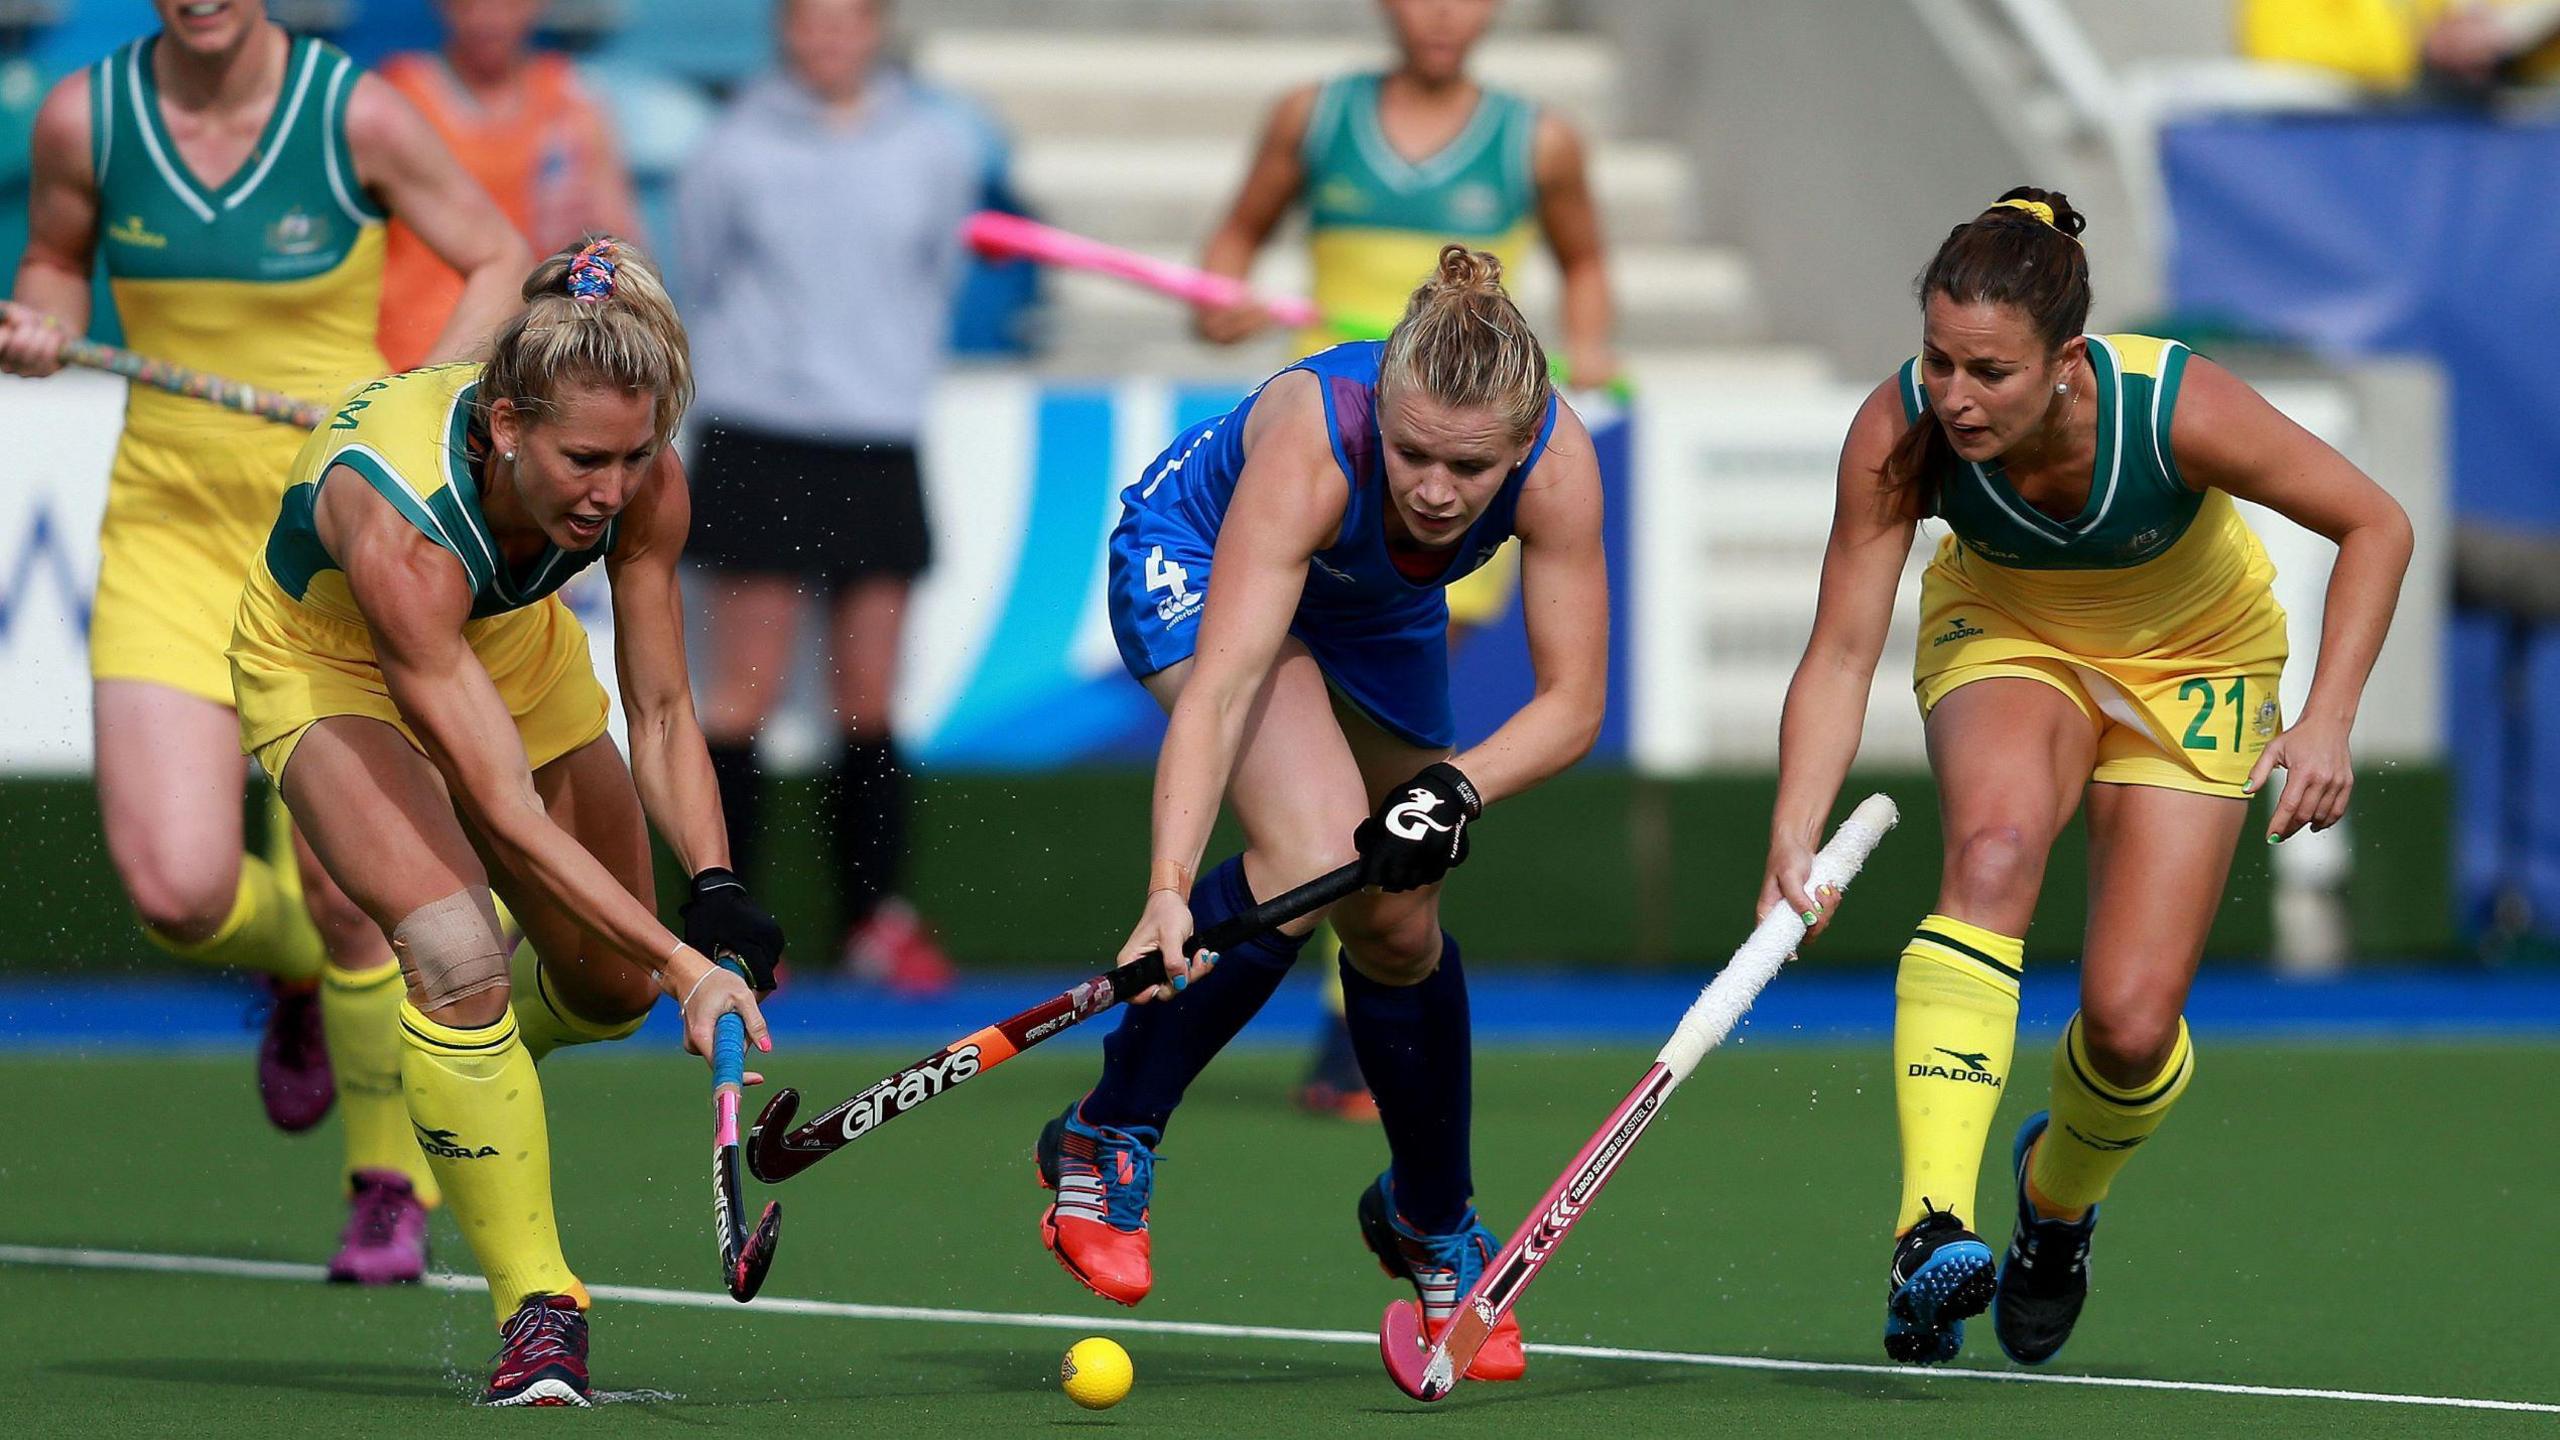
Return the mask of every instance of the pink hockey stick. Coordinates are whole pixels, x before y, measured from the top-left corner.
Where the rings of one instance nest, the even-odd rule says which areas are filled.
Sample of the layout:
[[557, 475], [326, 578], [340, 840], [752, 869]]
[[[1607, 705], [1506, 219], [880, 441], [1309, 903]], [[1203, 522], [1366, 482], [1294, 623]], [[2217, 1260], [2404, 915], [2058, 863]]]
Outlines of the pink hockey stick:
[[1018, 216], [982, 210], [971, 216], [963, 228], [964, 237], [975, 252], [989, 259], [1020, 259], [1107, 275], [1194, 305], [1225, 306], [1247, 301], [1259, 303], [1280, 323], [1296, 327], [1318, 324], [1324, 317], [1314, 304], [1302, 298], [1259, 296], [1240, 281], [1190, 266], [1164, 261]]

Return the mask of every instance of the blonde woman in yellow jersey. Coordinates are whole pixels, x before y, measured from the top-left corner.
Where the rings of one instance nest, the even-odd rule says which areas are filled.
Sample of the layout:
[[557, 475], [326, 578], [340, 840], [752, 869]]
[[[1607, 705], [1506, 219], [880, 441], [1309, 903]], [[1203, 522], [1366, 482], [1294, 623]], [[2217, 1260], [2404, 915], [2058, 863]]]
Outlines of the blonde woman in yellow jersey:
[[[2406, 515], [2380, 487], [2222, 368], [2161, 339], [2083, 334], [2091, 293], [2078, 216], [2062, 195], [2021, 187], [1952, 232], [1921, 277], [1922, 352], [1869, 396], [1848, 432], [1814, 630], [1790, 688], [1782, 724], [1780, 785], [1760, 908], [1791, 905], [1819, 931], [1836, 896], [1805, 893], [1814, 843], [1856, 752], [1864, 707], [1918, 519], [1934, 515], [1949, 528], [1925, 577], [1915, 675], [1942, 812], [1944, 856], [1939, 897], [1900, 960], [1893, 1058], [1904, 1184], [1889, 1275], [1885, 1349], [1896, 1361], [1932, 1365], [1955, 1357], [1966, 1318], [1993, 1304], [2001, 1347], [2019, 1363], [2040, 1364], [2062, 1348], [2086, 1298], [2086, 1253], [2109, 1182], [2186, 1088], [2194, 1063], [2182, 1010], [2254, 793], [2276, 768], [2288, 772], [2266, 839], [2339, 821], [2352, 786], [2348, 740], [2359, 698], [2387, 630], [2413, 541]], [[2089, 831], [2090, 905], [2077, 1013], [2053, 1060], [2050, 1110], [2029, 1117], [2011, 1150], [2018, 1216], [2004, 1263], [1972, 1231], [1977, 1171], [2011, 1063], [2025, 937], [2054, 837], [2085, 803]], [[2267, 557], [2232, 505], [2254, 501], [2337, 543], [2317, 665], [2303, 713], [2284, 725], [2276, 695], [2287, 643]]]
[[[16, 311], [0, 323], [0, 368], [35, 376], [59, 369], [62, 341], [88, 327], [92, 267], [103, 261], [130, 344], [143, 353], [320, 402], [383, 368], [374, 344], [386, 212], [407, 220], [474, 283], [444, 342], [450, 354], [482, 335], [503, 315], [529, 256], [408, 104], [324, 42], [288, 37], [250, 0], [209, 7], [157, 0], [162, 29], [57, 84], [36, 117], [29, 243], [15, 281]], [[343, 1092], [351, 1216], [331, 1273], [349, 1281], [416, 1279], [424, 1267], [422, 1205], [433, 1189], [399, 1107], [391, 1034], [397, 974], [371, 927], [320, 880], [306, 916], [295, 864], [242, 854], [241, 781], [224, 644], [249, 560], [273, 518], [301, 434], [268, 421], [134, 386], [112, 472], [90, 637], [99, 799], [109, 853], [153, 943], [194, 962], [259, 970], [279, 990], [260, 1060], [260, 1093], [279, 1128], [309, 1129]]]
[[[678, 999], [688, 1047], [708, 1056], [717, 1018], [735, 1011], [760, 1048], [771, 1049], [749, 982], [705, 958], [732, 951], [766, 989], [783, 937], [729, 872], [728, 838], [687, 675], [676, 567], [691, 515], [684, 474], [668, 442], [693, 391], [684, 332], [654, 270], [619, 243], [601, 238], [546, 260], [523, 285], [527, 308], [499, 330], [488, 362], [413, 370], [356, 389], [299, 453], [279, 515], [240, 600], [230, 654], [243, 745], [276, 781], [318, 860], [387, 938], [408, 983], [398, 1019], [407, 1110], [495, 1300], [504, 1343], [485, 1404], [586, 1404], [586, 1292], [564, 1262], [553, 1218], [545, 1111], [534, 1062], [556, 1046], [628, 1036], [662, 991]], [[617, 622], [618, 675], [633, 749], [628, 767], [606, 731], [607, 706], [582, 629], [556, 593], [574, 573], [602, 561]], [[694, 876], [682, 941], [655, 918], [650, 823]], [[492, 901], [502, 893], [531, 942], [512, 970]]]

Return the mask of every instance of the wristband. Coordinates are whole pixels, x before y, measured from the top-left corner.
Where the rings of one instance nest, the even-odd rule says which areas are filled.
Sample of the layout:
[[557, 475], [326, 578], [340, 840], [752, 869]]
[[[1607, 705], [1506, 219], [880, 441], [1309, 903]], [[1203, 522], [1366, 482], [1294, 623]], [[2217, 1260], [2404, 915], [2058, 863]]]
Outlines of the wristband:
[[1192, 867], [1175, 860], [1158, 859], [1151, 864], [1148, 894], [1164, 891], [1173, 893], [1187, 904], [1193, 887]]

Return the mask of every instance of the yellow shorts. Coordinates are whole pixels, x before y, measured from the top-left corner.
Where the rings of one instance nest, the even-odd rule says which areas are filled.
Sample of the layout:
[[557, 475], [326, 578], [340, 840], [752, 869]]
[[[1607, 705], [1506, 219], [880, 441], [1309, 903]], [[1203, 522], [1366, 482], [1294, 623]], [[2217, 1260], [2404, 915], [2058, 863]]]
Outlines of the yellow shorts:
[[231, 707], [235, 700], [225, 652], [247, 571], [277, 518], [289, 470], [305, 435], [286, 426], [267, 426], [247, 434], [207, 436], [176, 446], [126, 434], [115, 454], [100, 541], [101, 562], [90, 632], [90, 662], [93, 679], [147, 680]]
[[1914, 689], [1924, 715], [1948, 694], [1974, 681], [2007, 676], [2041, 681], [2069, 697], [2087, 718], [2096, 735], [2095, 782], [2144, 785], [2238, 798], [2265, 745], [2282, 727], [2278, 689], [2286, 654], [2285, 614], [2269, 592], [2235, 598], [2231, 614], [2209, 628], [2210, 640], [2153, 652], [2107, 644], [2059, 644], [1942, 565], [1932, 565], [1924, 575]]
[[1444, 592], [1453, 624], [1473, 626], [1487, 624], [1500, 617], [1511, 601], [1517, 587], [1519, 556], [1516, 546], [1506, 545], [1481, 567], [1447, 588]]
[[[392, 726], [423, 753], [423, 747], [389, 695], [368, 630], [282, 601], [268, 580], [240, 607], [229, 655], [244, 748], [279, 785], [298, 741], [319, 719], [360, 715]], [[610, 703], [594, 672], [584, 628], [556, 595], [529, 607], [468, 624], [465, 635], [507, 704], [534, 771], [581, 748], [606, 733]]]

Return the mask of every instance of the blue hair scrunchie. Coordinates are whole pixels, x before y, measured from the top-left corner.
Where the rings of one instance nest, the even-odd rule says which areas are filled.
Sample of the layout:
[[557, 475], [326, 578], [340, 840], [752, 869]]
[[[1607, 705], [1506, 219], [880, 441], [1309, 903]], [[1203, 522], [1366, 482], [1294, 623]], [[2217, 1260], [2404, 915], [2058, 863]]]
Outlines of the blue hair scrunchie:
[[614, 257], [615, 245], [611, 239], [599, 239], [586, 244], [573, 259], [567, 273], [566, 288], [570, 297], [578, 301], [600, 302], [611, 298], [615, 291], [618, 263]]

